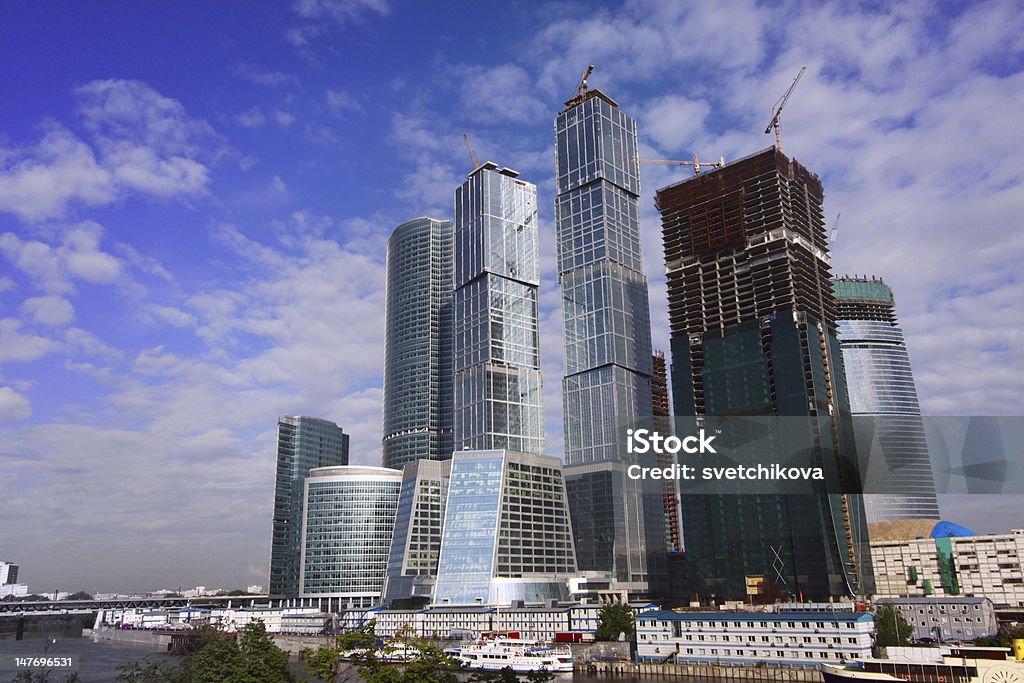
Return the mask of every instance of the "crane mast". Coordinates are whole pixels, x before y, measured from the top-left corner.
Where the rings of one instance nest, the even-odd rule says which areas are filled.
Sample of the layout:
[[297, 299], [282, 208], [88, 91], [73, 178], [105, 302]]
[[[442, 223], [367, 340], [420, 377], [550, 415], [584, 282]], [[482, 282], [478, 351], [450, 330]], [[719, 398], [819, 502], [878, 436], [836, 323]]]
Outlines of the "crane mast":
[[768, 125], [765, 130], [765, 134], [770, 134], [774, 129], [775, 137], [775, 147], [780, 153], [782, 149], [781, 128], [780, 124], [782, 111], [806, 69], [805, 65], [799, 71], [789, 88], [772, 109], [772, 117]]

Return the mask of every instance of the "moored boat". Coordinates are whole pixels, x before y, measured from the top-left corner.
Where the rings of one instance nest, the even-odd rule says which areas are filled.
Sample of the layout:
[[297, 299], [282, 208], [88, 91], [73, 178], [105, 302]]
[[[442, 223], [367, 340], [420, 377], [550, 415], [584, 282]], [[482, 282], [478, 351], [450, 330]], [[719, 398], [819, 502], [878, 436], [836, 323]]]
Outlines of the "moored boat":
[[[872, 658], [860, 660], [846, 666], [822, 664], [823, 683], [1024, 683], [1024, 662], [1007, 647], [951, 647], [949, 652], [943, 652], [937, 661], [910, 661]], [[1015, 650], [1019, 648], [1015, 642]]]
[[463, 644], [459, 649], [458, 660], [470, 669], [499, 670], [506, 668], [518, 673], [525, 673], [543, 670], [551, 672], [573, 672], [574, 659], [570, 649], [564, 646], [554, 647], [532, 644], [513, 639], [495, 639]]

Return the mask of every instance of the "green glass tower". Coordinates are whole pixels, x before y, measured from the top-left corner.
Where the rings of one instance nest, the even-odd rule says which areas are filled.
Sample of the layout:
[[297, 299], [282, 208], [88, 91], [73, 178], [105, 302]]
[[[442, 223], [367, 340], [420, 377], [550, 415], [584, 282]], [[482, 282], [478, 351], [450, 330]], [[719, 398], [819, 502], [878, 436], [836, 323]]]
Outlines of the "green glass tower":
[[[817, 176], [773, 148], [657, 191], [657, 204], [662, 216], [670, 312], [673, 398], [676, 416], [786, 416], [806, 419], [806, 435], [796, 447], [814, 454], [815, 461], [845, 468], [854, 450], [848, 396], [836, 330], [836, 305], [831, 286], [828, 247], [822, 210], [823, 188]], [[745, 597], [747, 577], [762, 577], [793, 596], [814, 599], [867, 593], [871, 571], [861, 496], [843, 493], [791, 495], [684, 494], [681, 501], [688, 592], [706, 597]], [[780, 462], [787, 453], [775, 453], [769, 455]]]

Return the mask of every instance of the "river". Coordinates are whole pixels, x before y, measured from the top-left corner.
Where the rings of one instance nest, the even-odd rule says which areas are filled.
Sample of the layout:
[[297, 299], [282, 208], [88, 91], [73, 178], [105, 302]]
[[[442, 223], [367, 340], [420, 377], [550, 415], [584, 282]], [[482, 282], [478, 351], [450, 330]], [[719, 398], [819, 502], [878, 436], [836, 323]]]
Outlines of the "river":
[[[56, 640], [46, 651], [47, 656], [77, 655], [79, 666], [78, 671], [81, 683], [110, 683], [115, 680], [118, 665], [134, 661], [142, 662], [147, 655], [160, 660], [175, 662], [177, 658], [150, 645], [126, 642], [94, 641], [89, 637], [80, 637], [57, 635]], [[24, 640], [16, 641], [13, 635], [0, 637], [0, 654], [41, 655], [46, 647], [47, 640], [53, 637], [27, 633]], [[641, 679], [627, 676], [603, 677], [576, 673], [570, 678], [569, 674], [558, 675], [554, 683], [571, 682], [577, 683], [640, 683]], [[6, 683], [15, 677], [15, 672], [0, 670], [0, 683]], [[49, 678], [52, 683], [62, 683], [65, 673], [57, 672]], [[646, 678], [643, 683], [651, 683], [656, 679]], [[685, 679], [675, 679], [683, 683]]]

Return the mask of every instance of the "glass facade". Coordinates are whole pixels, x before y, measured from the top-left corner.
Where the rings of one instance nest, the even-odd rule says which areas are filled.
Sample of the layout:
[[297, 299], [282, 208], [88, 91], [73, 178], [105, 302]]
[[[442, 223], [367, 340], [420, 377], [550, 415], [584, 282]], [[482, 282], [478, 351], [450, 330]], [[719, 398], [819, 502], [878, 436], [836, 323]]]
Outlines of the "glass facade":
[[418, 217], [400, 225], [389, 239], [387, 251], [387, 283], [385, 317], [385, 354], [383, 432], [383, 466], [400, 468], [419, 459], [439, 460], [450, 458], [453, 448], [452, 369], [452, 304], [453, 232], [451, 222]]
[[[565, 372], [563, 380], [563, 415], [567, 474], [588, 463], [633, 462], [621, 446], [621, 434], [626, 427], [652, 415], [651, 377], [652, 357], [648, 290], [642, 262], [639, 219], [639, 173], [636, 122], [599, 90], [594, 89], [568, 103], [555, 120], [557, 195], [555, 202], [557, 259], [562, 296]], [[658, 541], [648, 549], [647, 540], [660, 535], [664, 524], [663, 511], [650, 518], [643, 502], [645, 494], [659, 498], [661, 492], [637, 482], [624, 482], [632, 494], [602, 499], [619, 509], [598, 509], [596, 502], [577, 495], [571, 498], [580, 569], [610, 572], [638, 593], [647, 590], [649, 577], [661, 566], [664, 544]], [[607, 484], [577, 480], [578, 490]], [[604, 529], [589, 523], [600, 518], [609, 524]], [[655, 536], [648, 533], [650, 525], [658, 529]], [[585, 479], [606, 476], [589, 473]]]
[[284, 416], [278, 419], [277, 457], [269, 589], [271, 596], [296, 597], [300, 592], [300, 561], [302, 538], [304, 480], [313, 468], [347, 465], [349, 437], [336, 423], [312, 417]]
[[[656, 198], [662, 216], [671, 326], [673, 407], [677, 416], [779, 415], [809, 417], [806, 438], [765, 456], [765, 462], [784, 462], [787, 452], [809, 451], [829, 471], [848, 478], [857, 474], [848, 470], [856, 455], [846, 380], [835, 330], [836, 306], [829, 277], [829, 256], [822, 209], [824, 191], [817, 177], [773, 148], [657, 191]], [[689, 573], [684, 601], [696, 594], [745, 598], [745, 576], [763, 576], [781, 591], [811, 599], [870, 593], [872, 577], [862, 496], [854, 494], [818, 495], [686, 495], [681, 500], [684, 545]]]
[[538, 296], [539, 279], [536, 187], [517, 178], [515, 172], [488, 162], [476, 170], [455, 192], [454, 267], [454, 450], [504, 448], [529, 453], [543, 453], [543, 408], [539, 351]]
[[429, 599], [432, 594], [438, 563], [451, 465], [450, 461], [438, 462], [422, 460], [408, 465], [404, 471], [387, 571], [387, 579], [384, 595], [384, 604], [389, 605], [394, 601], [412, 598]]
[[532, 601], [567, 597], [566, 579], [577, 570], [561, 463], [557, 458], [499, 450], [455, 452], [452, 462], [434, 599], [437, 605], [507, 604], [514, 599]]
[[882, 280], [844, 277], [832, 281], [838, 305], [838, 335], [845, 367], [852, 414], [870, 419], [857, 420], [860, 466], [865, 482], [865, 512], [869, 523], [914, 518], [939, 519], [939, 512], [926, 437], [908, 353], [902, 331], [897, 322], [892, 292]]
[[311, 471], [305, 482], [305, 508], [301, 562], [301, 598], [327, 598], [329, 610], [370, 607], [380, 603], [394, 528], [402, 479], [401, 471], [384, 468], [355, 466], [321, 468]]

